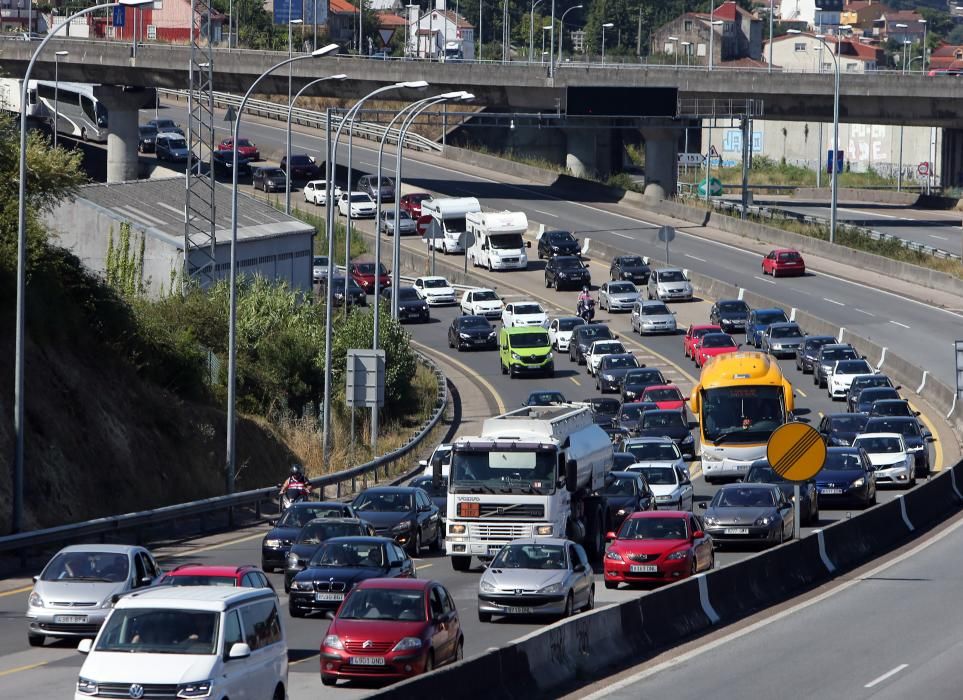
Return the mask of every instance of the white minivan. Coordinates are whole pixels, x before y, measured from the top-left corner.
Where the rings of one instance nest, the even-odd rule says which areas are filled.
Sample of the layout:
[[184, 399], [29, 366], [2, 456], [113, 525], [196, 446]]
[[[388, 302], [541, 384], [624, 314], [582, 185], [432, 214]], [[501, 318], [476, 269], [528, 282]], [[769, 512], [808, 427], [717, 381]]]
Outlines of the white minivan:
[[211, 586], [165, 586], [142, 590], [120, 598], [95, 640], [83, 639], [77, 649], [87, 655], [78, 677], [75, 699], [94, 697], [147, 697], [280, 700], [286, 699], [288, 672], [287, 646], [276, 594], [272, 590]]

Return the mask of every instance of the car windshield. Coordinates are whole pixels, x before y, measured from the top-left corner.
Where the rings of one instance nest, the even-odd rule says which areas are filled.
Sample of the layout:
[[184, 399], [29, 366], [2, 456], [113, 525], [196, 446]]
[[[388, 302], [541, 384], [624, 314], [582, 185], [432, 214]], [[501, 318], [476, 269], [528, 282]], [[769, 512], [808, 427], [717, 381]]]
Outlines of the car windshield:
[[642, 415], [642, 427], [646, 429], [653, 428], [664, 428], [668, 427], [675, 428], [686, 428], [687, 426], [684, 417], [681, 412], [673, 411], [652, 411]]
[[571, 269], [582, 268], [583, 265], [579, 259], [574, 257], [561, 257], [556, 259], [555, 264], [558, 269]]
[[645, 391], [644, 396], [647, 400], [656, 402], [665, 401], [679, 401], [683, 400], [680, 391], [676, 388], [655, 389], [651, 388]]
[[800, 257], [799, 253], [795, 252], [783, 252], [778, 254], [778, 260], [782, 262], [793, 261], [799, 261]]
[[307, 165], [312, 163], [310, 157], [306, 155], [293, 155], [291, 158], [292, 165]]
[[[383, 176], [380, 181], [380, 186], [385, 187], [393, 186], [393, 181], [389, 178]], [[376, 176], [369, 180], [369, 183], [373, 186], [377, 186], [378, 181]]]
[[681, 270], [666, 270], [659, 273], [658, 280], [660, 282], [681, 282], [686, 281], [686, 278]]
[[473, 301], [498, 301], [499, 299], [498, 295], [493, 291], [482, 291], [478, 292], [473, 292]]
[[762, 311], [756, 313], [756, 323], [760, 325], [769, 325], [774, 323], [787, 322], [788, 319], [783, 311]]
[[643, 475], [647, 482], [652, 486], [658, 485], [661, 486], [674, 486], [678, 484], [677, 472], [673, 466], [645, 466], [632, 468], [631, 471], [636, 471]]
[[253, 145], [251, 141], [247, 139], [242, 138], [237, 140], [238, 147], [252, 147]]
[[430, 496], [445, 496], [447, 493], [447, 478], [441, 476], [439, 483], [439, 487], [435, 489], [433, 482], [433, 477], [429, 476], [423, 476], [412, 480], [409, 484], [410, 486], [420, 488], [427, 492]]
[[825, 361], [832, 361], [848, 359], [855, 359], [857, 353], [851, 348], [830, 348], [824, 347], [821, 351], [821, 358]]
[[385, 557], [382, 545], [378, 542], [356, 541], [328, 541], [315, 553], [310, 562], [310, 567], [384, 568]]
[[528, 405], [533, 406], [548, 406], [548, 405], [565, 403], [565, 397], [559, 392], [541, 392], [530, 395], [528, 401]]
[[154, 136], [158, 133], [158, 129], [152, 126], [140, 126], [139, 129], [141, 136]]
[[805, 342], [805, 348], [813, 351], [817, 351], [824, 346], [835, 342], [835, 338], [826, 338], [807, 339]]
[[287, 528], [300, 528], [316, 518], [331, 517], [345, 517], [351, 515], [350, 510], [347, 506], [342, 506], [327, 504], [320, 504], [313, 506], [309, 505], [292, 507], [287, 510], [279, 521], [276, 527]]
[[318, 266], [327, 266], [328, 262], [327, 257], [321, 256], [313, 256], [313, 265]]
[[359, 512], [411, 512], [413, 508], [413, 493], [401, 491], [375, 491], [361, 494], [353, 504], [355, 511]]
[[895, 390], [888, 376], [881, 374], [873, 374], [854, 378], [852, 387], [856, 389], [877, 388], [886, 388]]
[[488, 329], [491, 327], [488, 321], [481, 317], [462, 317], [457, 320], [459, 328], [466, 329]]
[[337, 615], [337, 619], [368, 620], [408, 622], [422, 621], [426, 620], [425, 605], [425, 594], [423, 590], [371, 588], [362, 588], [354, 591], [343, 604]]
[[502, 548], [491, 564], [489, 568], [552, 570], [565, 570], [567, 566], [564, 548], [560, 545], [534, 544], [509, 544]]
[[364, 193], [358, 193], [350, 195], [350, 199], [352, 203], [371, 203], [372, 201], [370, 196]]
[[[214, 655], [218, 645], [218, 626], [219, 616], [218, 612], [173, 609], [127, 608], [114, 610], [97, 639], [97, 651], [110, 652], [193, 655]], [[280, 625], [276, 618], [273, 624]]]
[[765, 443], [773, 431], [786, 421], [786, 412], [782, 386], [737, 385], [701, 390], [701, 426], [706, 442], [718, 442]]
[[616, 399], [594, 397], [590, 401], [593, 411], [598, 414], [614, 415], [618, 413], [621, 403]]
[[399, 300], [404, 301], [416, 301], [420, 299], [417, 292], [414, 288], [400, 288], [398, 295]]
[[613, 283], [609, 285], [608, 292], [614, 294], [637, 294], [638, 292], [634, 285], [630, 283]]
[[885, 400], [874, 403], [871, 412], [873, 415], [894, 416], [911, 416], [915, 415], [907, 402], [900, 400]]
[[160, 581], [161, 585], [180, 586], [209, 586], [232, 587], [237, 586], [237, 581], [236, 577], [230, 576], [212, 576], [181, 574], [169, 574]]
[[685, 519], [680, 517], [641, 517], [625, 520], [618, 534], [618, 539], [641, 540], [682, 540], [687, 539], [687, 529]]
[[173, 120], [167, 119], [158, 119], [153, 122], [158, 130], [163, 130], [170, 129], [172, 130], [177, 128], [176, 124]]
[[916, 419], [906, 420], [899, 417], [890, 418], [884, 417], [874, 417], [869, 420], [865, 427], [864, 432], [884, 432], [899, 433], [906, 437], [912, 437], [919, 438], [922, 434]]
[[639, 307], [639, 315], [670, 315], [671, 313], [664, 304], [646, 304]]
[[591, 354], [598, 355], [624, 353], [625, 349], [621, 342], [615, 341], [607, 341], [603, 342], [598, 342], [594, 343], [591, 349]]
[[663, 384], [665, 380], [660, 371], [655, 369], [642, 369], [644, 370], [632, 371], [626, 374], [625, 381], [625, 385], [634, 384]]
[[621, 267], [626, 268], [632, 268], [645, 267], [645, 264], [641, 257], [622, 257], [620, 263]]
[[513, 308], [513, 313], [516, 315], [532, 315], [544, 313], [541, 307], [537, 304], [516, 304]]
[[636, 492], [634, 484], [636, 480], [627, 478], [615, 478], [606, 483], [603, 491], [605, 495], [614, 496], [633, 496]]
[[771, 489], [765, 488], [727, 488], [717, 492], [711, 503], [711, 507], [774, 507], [776, 503], [775, 495]]
[[576, 326], [584, 325], [584, 320], [580, 318], [562, 318], [558, 320], [558, 331], [565, 332], [572, 331]]
[[756, 464], [751, 466], [744, 481], [751, 483], [774, 483], [781, 482], [783, 478], [779, 477], [769, 464]]
[[166, 138], [165, 141], [169, 148], [176, 149], [187, 149], [186, 141], [183, 139]]
[[867, 416], [854, 414], [852, 415], [842, 415], [834, 417], [830, 419], [830, 427], [832, 431], [853, 432], [863, 432], [868, 420]]
[[311, 523], [304, 527], [296, 540], [297, 544], [315, 545], [320, 544], [327, 540], [337, 537], [354, 536], [366, 534], [358, 523], [330, 522], [328, 523]]
[[557, 245], [563, 243], [575, 242], [575, 240], [571, 233], [564, 231], [555, 231], [553, 232], [548, 232], [544, 234], [549, 242], [549, 243]]
[[442, 288], [446, 288], [450, 286], [447, 280], [443, 278], [438, 278], [434, 279], [425, 279], [423, 283], [425, 288], [436, 289]]
[[835, 374], [869, 374], [873, 371], [869, 363], [864, 360], [852, 360], [850, 361], [842, 361], [838, 363], [835, 369]]
[[825, 459], [823, 469], [828, 470], [853, 471], [864, 471], [863, 464], [857, 452], [836, 452], [829, 449]]
[[854, 446], [863, 448], [869, 453], [875, 453], [894, 454], [902, 451], [902, 447], [899, 439], [892, 437], [857, 437], [854, 442]]
[[602, 359], [602, 369], [623, 369], [638, 366], [638, 362], [634, 356], [609, 356]]
[[277, 169], [263, 169], [262, 172], [264, 177], [277, 177], [282, 178], [286, 177], [284, 171]]
[[772, 338], [798, 338], [803, 337], [803, 334], [798, 326], [776, 326], [771, 329], [770, 333]]
[[[358, 263], [357, 268], [359, 273], [367, 275], [374, 275], [375, 271], [375, 263]], [[387, 274], [387, 269], [383, 264], [379, 266], [380, 274], [383, 276]]]
[[638, 403], [624, 404], [621, 409], [620, 419], [624, 421], [627, 420], [639, 420], [645, 411], [653, 410], [657, 408], [656, 404], [649, 402], [636, 402]]
[[82, 581], [120, 582], [128, 580], [129, 568], [128, 554], [124, 553], [88, 551], [59, 552], [45, 568], [41, 576], [42, 581]]
[[720, 301], [718, 304], [719, 311], [725, 313], [748, 313], [749, 309], [748, 305], [744, 302], [735, 300], [730, 301]]
[[547, 333], [529, 332], [522, 332], [520, 333], [515, 333], [510, 336], [510, 342], [512, 347], [517, 348], [535, 348], [550, 347], [549, 337]]
[[888, 399], [899, 399], [899, 394], [895, 389], [887, 387], [874, 387], [865, 389], [859, 392], [858, 399], [859, 403], [868, 402], [873, 402]]
[[497, 249], [517, 250], [524, 247], [524, 242], [521, 233], [504, 233], [506, 234], [489, 235], [489, 243], [492, 249]]
[[728, 334], [720, 333], [710, 333], [702, 337], [701, 347], [706, 348], [712, 348], [735, 347], [736, 345], [735, 341]]

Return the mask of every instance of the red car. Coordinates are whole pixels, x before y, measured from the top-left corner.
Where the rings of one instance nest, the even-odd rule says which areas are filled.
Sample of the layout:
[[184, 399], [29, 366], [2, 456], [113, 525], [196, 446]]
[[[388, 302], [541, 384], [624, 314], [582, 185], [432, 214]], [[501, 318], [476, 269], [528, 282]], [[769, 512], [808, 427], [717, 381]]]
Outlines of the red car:
[[719, 355], [735, 352], [739, 350], [739, 346], [729, 334], [721, 332], [715, 332], [704, 335], [695, 353], [695, 362], [698, 367], [702, 367], [710, 359]]
[[426, 200], [431, 199], [433, 195], [423, 192], [418, 193], [411, 193], [403, 195], [400, 199], [400, 209], [409, 213], [413, 219], [417, 220], [421, 213], [421, 203]]
[[609, 541], [603, 561], [605, 587], [609, 589], [617, 588], [620, 583], [669, 582], [683, 579], [714, 567], [714, 555], [712, 537], [705, 533], [699, 517], [684, 511], [659, 511], [634, 512], [623, 523], [617, 535], [611, 531], [605, 538]]
[[762, 275], [771, 274], [774, 278], [778, 276], [797, 275], [805, 275], [805, 264], [803, 258], [799, 252], [791, 249], [777, 249], [772, 251], [762, 259]]
[[697, 347], [702, 337], [708, 333], [722, 332], [722, 328], [717, 325], [707, 325], [709, 324], [699, 325], [694, 324], [689, 326], [684, 337], [684, 356], [694, 360]]
[[165, 574], [159, 582], [160, 585], [189, 586], [221, 586], [236, 587], [269, 588], [273, 590], [273, 586], [263, 571], [255, 565], [225, 566], [214, 565], [184, 564], [173, 569]]
[[[351, 268], [351, 276], [358, 285], [362, 287], [366, 293], [373, 293], [375, 286], [375, 275], [376, 263], [369, 261], [360, 261], [352, 263]], [[385, 266], [380, 264], [379, 289], [384, 289], [390, 287], [391, 283], [391, 279]]]
[[[255, 161], [260, 160], [260, 153], [258, 147], [248, 139], [238, 138], [238, 152], [240, 156]], [[229, 138], [223, 140], [219, 145], [219, 149], [229, 151], [233, 149], [233, 139]]]
[[320, 666], [322, 683], [327, 686], [335, 685], [338, 679], [381, 679], [393, 681], [417, 675], [463, 658], [464, 637], [455, 605], [449, 592], [439, 582], [417, 579], [376, 579], [364, 580], [354, 587], [341, 605], [322, 642], [320, 650]]
[[670, 384], [664, 385], [657, 385], [646, 387], [638, 401], [646, 401], [655, 403], [659, 409], [670, 410], [684, 410], [686, 402], [689, 398], [684, 396], [677, 386]]

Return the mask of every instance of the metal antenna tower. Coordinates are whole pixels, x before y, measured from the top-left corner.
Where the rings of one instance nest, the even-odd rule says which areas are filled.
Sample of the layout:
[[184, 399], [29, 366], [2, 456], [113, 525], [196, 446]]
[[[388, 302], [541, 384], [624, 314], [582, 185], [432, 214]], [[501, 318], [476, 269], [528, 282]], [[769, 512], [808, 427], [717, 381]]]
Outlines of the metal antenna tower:
[[192, 23], [189, 74], [187, 139], [190, 156], [186, 176], [184, 263], [182, 289], [192, 282], [204, 288], [213, 283], [215, 276], [215, 185], [213, 167], [214, 127], [214, 106], [212, 80], [213, 70], [213, 52], [210, 40], [210, 18], [213, 8], [209, 0], [192, 0]]

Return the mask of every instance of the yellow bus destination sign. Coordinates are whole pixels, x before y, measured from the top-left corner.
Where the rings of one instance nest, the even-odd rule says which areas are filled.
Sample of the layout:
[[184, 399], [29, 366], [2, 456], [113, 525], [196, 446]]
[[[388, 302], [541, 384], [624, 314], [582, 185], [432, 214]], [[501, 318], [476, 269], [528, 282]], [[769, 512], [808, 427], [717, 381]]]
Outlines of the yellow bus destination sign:
[[772, 433], [767, 445], [767, 458], [774, 471], [787, 481], [796, 482], [805, 482], [812, 478], [823, 468], [827, 452], [825, 442], [816, 429], [805, 423], [792, 422], [782, 425]]

